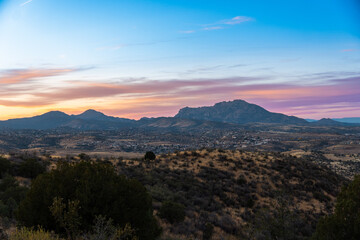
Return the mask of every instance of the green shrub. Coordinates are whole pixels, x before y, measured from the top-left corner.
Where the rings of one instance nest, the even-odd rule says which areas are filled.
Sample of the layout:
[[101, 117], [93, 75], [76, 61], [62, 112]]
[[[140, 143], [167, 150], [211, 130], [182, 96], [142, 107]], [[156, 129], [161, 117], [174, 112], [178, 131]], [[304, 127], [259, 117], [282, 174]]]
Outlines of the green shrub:
[[324, 240], [322, 239], [331, 240], [351, 240], [360, 239], [360, 175], [356, 175], [354, 179], [348, 186], [343, 188], [339, 195], [338, 195], [334, 214], [327, 216], [323, 218], [318, 222], [315, 234], [313, 236], [313, 240]]
[[27, 159], [19, 165], [19, 175], [23, 177], [34, 179], [35, 178], [40, 174], [44, 173], [46, 171], [46, 167], [36, 159], [34, 159], [30, 158], [32, 159]]
[[175, 203], [171, 201], [167, 201], [162, 204], [162, 205], [159, 212], [159, 216], [164, 219], [171, 223], [180, 222], [184, 220], [185, 216], [185, 209], [183, 205], [178, 203]]
[[83, 238], [78, 239], [80, 240], [84, 239], [85, 240], [138, 240], [138, 237], [136, 235], [136, 231], [132, 228], [130, 224], [126, 224], [124, 228], [114, 227], [112, 219], [106, 219], [106, 217], [101, 216], [97, 216], [95, 219], [93, 227], [91, 232], [85, 233], [87, 234], [83, 235]]
[[116, 174], [113, 167], [108, 164], [85, 162], [71, 164], [62, 162], [58, 164], [57, 169], [51, 171], [38, 176], [33, 182], [30, 190], [25, 199], [21, 203], [17, 215], [19, 222], [28, 227], [36, 226], [40, 225], [49, 230], [64, 234], [66, 230], [56, 220], [50, 210], [55, 197], [61, 198], [66, 203], [70, 201], [79, 201], [78, 211], [80, 219], [79, 230], [84, 231], [88, 231], [92, 226], [93, 220], [96, 216], [101, 215], [113, 219], [114, 223], [122, 227], [129, 223], [135, 228], [140, 239], [154, 239], [160, 234], [160, 230], [152, 213], [152, 200], [145, 188], [136, 180], [132, 180]]
[[6, 217], [10, 218], [14, 217], [15, 210], [17, 209], [19, 204], [21, 200], [25, 198], [26, 193], [28, 189], [24, 187], [19, 186], [19, 185], [15, 178], [9, 175], [5, 175], [0, 184], [0, 216], [2, 217]]
[[17, 229], [14, 233], [10, 235], [9, 240], [59, 240], [61, 239], [57, 236], [46, 231], [41, 228], [37, 230], [31, 229], [33, 228], [20, 228], [22, 229]]

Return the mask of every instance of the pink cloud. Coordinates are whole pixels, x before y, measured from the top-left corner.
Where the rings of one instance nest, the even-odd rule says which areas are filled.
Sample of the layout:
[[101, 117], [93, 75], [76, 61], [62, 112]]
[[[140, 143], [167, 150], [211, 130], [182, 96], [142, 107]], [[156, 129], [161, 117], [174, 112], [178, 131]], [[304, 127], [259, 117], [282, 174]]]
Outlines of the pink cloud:
[[[140, 79], [135, 81], [119, 82], [90, 82], [80, 81], [66, 82], [72, 84], [54, 89], [51, 84], [38, 86], [34, 84], [23, 85], [15, 88], [8, 88], [7, 84], [21, 83], [30, 80], [54, 76], [67, 73], [67, 70], [50, 70], [37, 71], [23, 71], [7, 75], [2, 82], [4, 86], [0, 90], [0, 105], [7, 107], [40, 108], [49, 109], [55, 106], [60, 106], [65, 101], [74, 103], [75, 107], [68, 111], [81, 111], [92, 107], [95, 102], [101, 102], [98, 108], [112, 115], [139, 118], [145, 116], [151, 117], [160, 116], [172, 116], [181, 108], [187, 106], [196, 107], [206, 105], [211, 105], [217, 102], [226, 100], [241, 99], [260, 105], [271, 111], [294, 115], [302, 117], [343, 117], [360, 115], [360, 76], [342, 78], [333, 73], [329, 73], [311, 76], [315, 78], [324, 76], [333, 77], [320, 85], [296, 85], [290, 82], [278, 84], [266, 83], [267, 78], [241, 77], [210, 79], [196, 79], [186, 80], [180, 79], [162, 80], [148, 80]], [[254, 81], [261, 81], [265, 83], [255, 85]]]
[[20, 83], [39, 78], [41, 78], [53, 76], [60, 75], [71, 72], [76, 71], [76, 69], [17, 69], [13, 70], [9, 70], [4, 72], [0, 75], [0, 84], [15, 84]]

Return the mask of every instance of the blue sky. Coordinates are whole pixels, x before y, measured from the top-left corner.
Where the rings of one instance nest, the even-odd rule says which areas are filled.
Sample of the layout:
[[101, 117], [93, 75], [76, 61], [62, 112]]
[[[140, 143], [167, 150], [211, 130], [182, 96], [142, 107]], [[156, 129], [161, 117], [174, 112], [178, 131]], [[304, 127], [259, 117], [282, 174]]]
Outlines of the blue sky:
[[[225, 100], [242, 99], [259, 104], [270, 110], [303, 117], [325, 117], [360, 116], [360, 99], [354, 91], [360, 78], [360, 5], [357, 0], [229, 1], [154, 1], [36, 0], [9, 0], [0, 2], [0, 81], [3, 93], [0, 99], [0, 110], [7, 113], [2, 119], [45, 112], [56, 109], [75, 113], [92, 107], [112, 115], [138, 118], [142, 116], [172, 116], [180, 107], [206, 105]], [[74, 91], [82, 87], [84, 92]]]

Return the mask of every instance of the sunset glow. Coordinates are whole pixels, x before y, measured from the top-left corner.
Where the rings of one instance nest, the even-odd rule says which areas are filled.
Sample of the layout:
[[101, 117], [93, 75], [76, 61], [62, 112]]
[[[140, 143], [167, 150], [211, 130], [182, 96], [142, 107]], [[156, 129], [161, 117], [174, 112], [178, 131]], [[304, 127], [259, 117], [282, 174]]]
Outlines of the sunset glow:
[[241, 99], [260, 105], [268, 110], [306, 118], [341, 117], [360, 117], [360, 6], [355, 0], [313, 1], [260, 1], [172, 1], [83, 1], [9, 0], [0, 2], [0, 120], [38, 115], [53, 110], [63, 111], [69, 114], [76, 114], [89, 109], [95, 109], [109, 115], [137, 119], [145, 117], [174, 116], [180, 108], [187, 106], [195, 107], [213, 104], [217, 102]]

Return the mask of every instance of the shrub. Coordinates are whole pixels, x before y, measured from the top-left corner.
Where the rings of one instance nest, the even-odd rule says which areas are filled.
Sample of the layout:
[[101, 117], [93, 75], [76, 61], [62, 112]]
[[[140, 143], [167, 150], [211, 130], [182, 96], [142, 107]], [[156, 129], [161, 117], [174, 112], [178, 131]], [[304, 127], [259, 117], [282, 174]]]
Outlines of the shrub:
[[40, 174], [44, 173], [46, 171], [46, 167], [36, 159], [27, 159], [19, 165], [19, 175], [23, 177], [30, 178], [35, 178]]
[[64, 235], [65, 231], [51, 214], [50, 207], [53, 204], [54, 198], [63, 199], [66, 204], [70, 201], [79, 202], [78, 211], [80, 221], [79, 230], [86, 231], [91, 228], [93, 219], [97, 216], [100, 215], [113, 219], [114, 223], [122, 227], [129, 223], [135, 228], [140, 239], [153, 239], [160, 234], [160, 229], [152, 214], [152, 200], [145, 188], [136, 180], [132, 180], [116, 174], [113, 167], [107, 164], [86, 162], [74, 163], [70, 163], [60, 162], [56, 169], [44, 174], [38, 176], [33, 182], [31, 188], [25, 198], [21, 203], [17, 215], [17, 219], [25, 226], [29, 227], [41, 225], [48, 230], [53, 230]]
[[185, 216], [185, 208], [182, 204], [171, 202], [173, 201], [167, 201], [162, 204], [162, 206], [159, 212], [159, 216], [164, 219], [171, 223], [180, 222], [184, 220]]
[[9, 171], [11, 167], [11, 162], [9, 160], [2, 157], [0, 157], [0, 179], [4, 177], [2, 176]]
[[17, 209], [20, 202], [25, 197], [27, 190], [27, 188], [19, 186], [18, 183], [15, 178], [9, 175], [6, 175], [3, 179], [0, 184], [0, 216], [2, 217], [6, 217], [10, 218], [14, 217], [14, 213], [16, 209]]
[[91, 157], [88, 155], [84, 153], [80, 153], [78, 156], [80, 160], [82, 160], [86, 161], [91, 160]]
[[203, 240], [210, 240], [212, 238], [214, 227], [211, 223], [206, 223], [205, 228], [203, 231]]
[[313, 235], [313, 239], [320, 240], [324, 239], [335, 240], [356, 239], [360, 239], [360, 213], [360, 175], [356, 175], [352, 183], [351, 183], [346, 187], [344, 187], [338, 196], [335, 208], [334, 214], [325, 217], [321, 219], [318, 223], [315, 234]]
[[147, 151], [145, 154], [144, 159], [148, 161], [152, 161], [156, 159], [156, 155], [151, 151]]
[[112, 219], [106, 219], [105, 217], [101, 216], [97, 216], [94, 221], [94, 225], [91, 232], [84, 235], [83, 239], [86, 240], [137, 240], [136, 231], [132, 228], [130, 224], [126, 224], [124, 228], [118, 228], [113, 225], [113, 223]]
[[236, 183], [240, 185], [246, 184], [247, 182], [246, 178], [242, 175], [241, 175], [236, 179]]
[[9, 240], [60, 240], [60, 238], [48, 232], [41, 228], [37, 230], [35, 230], [31, 228], [20, 228], [22, 229], [17, 229], [14, 233], [10, 235]]

